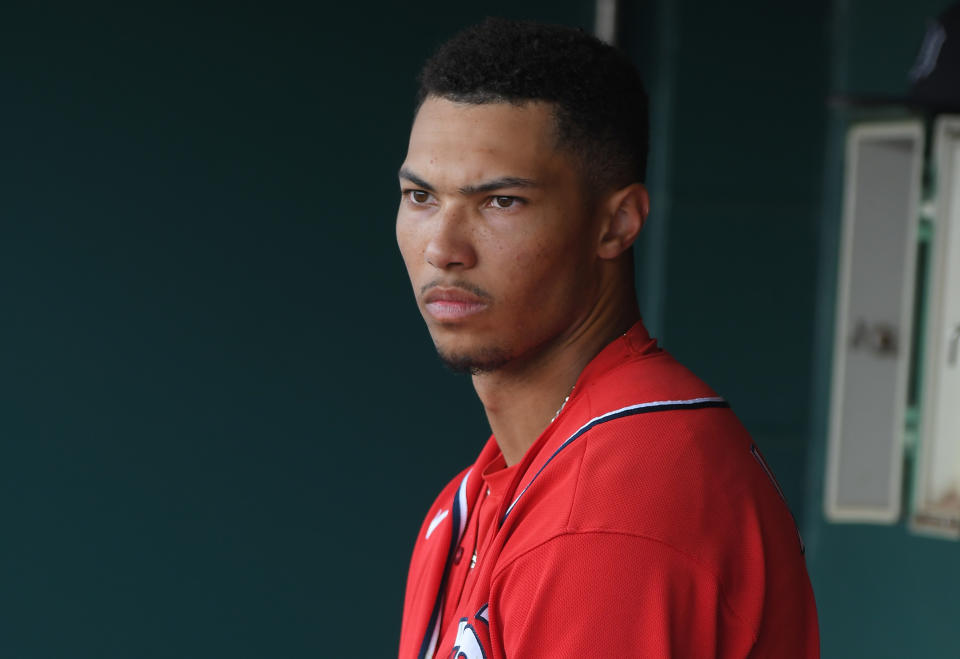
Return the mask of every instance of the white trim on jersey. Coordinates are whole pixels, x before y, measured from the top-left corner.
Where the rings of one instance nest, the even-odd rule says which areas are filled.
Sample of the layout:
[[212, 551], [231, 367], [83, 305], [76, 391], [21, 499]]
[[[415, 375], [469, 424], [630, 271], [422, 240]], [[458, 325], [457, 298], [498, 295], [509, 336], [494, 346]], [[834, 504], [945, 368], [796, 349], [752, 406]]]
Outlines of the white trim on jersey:
[[457, 542], [459, 543], [462, 538], [467, 521], [468, 505], [466, 493], [467, 493], [467, 483], [472, 469], [467, 472], [462, 481], [459, 488], [457, 500], [460, 512], [459, 519], [459, 528], [457, 531]]
[[[453, 520], [459, 524], [457, 529], [451, 528], [451, 542], [447, 560], [448, 568], [455, 549], [462, 539], [468, 515], [467, 484], [473, 469], [469, 469], [463, 478], [457, 492], [453, 506]], [[435, 654], [440, 632], [441, 618], [441, 611], [443, 604], [443, 585], [446, 580], [446, 575], [444, 575], [435, 605], [432, 617], [434, 621], [433, 628], [430, 634], [430, 639], [425, 651], [418, 656], [427, 659], [432, 658]]]
[[424, 657], [432, 659], [436, 651], [436, 646], [437, 646], [440, 628], [440, 621], [438, 618], [432, 630], [430, 642], [424, 655]]

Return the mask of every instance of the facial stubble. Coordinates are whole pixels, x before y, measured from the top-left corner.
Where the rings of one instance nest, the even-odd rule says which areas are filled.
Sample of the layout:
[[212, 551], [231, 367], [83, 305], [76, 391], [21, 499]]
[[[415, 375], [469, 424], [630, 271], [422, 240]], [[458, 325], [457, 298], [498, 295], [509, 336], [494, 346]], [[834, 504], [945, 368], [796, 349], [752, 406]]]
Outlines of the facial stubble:
[[470, 354], [448, 352], [444, 351], [439, 344], [435, 344], [440, 360], [454, 373], [476, 375], [495, 371], [503, 367], [512, 360], [511, 355], [505, 350], [493, 347], [484, 347]]

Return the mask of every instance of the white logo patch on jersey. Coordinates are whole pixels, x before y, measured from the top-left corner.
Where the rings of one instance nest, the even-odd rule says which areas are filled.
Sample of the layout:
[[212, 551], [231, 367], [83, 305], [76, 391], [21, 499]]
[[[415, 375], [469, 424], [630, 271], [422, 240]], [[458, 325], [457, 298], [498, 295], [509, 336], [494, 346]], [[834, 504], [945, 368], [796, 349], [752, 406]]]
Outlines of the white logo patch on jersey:
[[486, 659], [486, 654], [478, 637], [476, 630], [469, 624], [467, 618], [460, 619], [455, 645], [450, 655], [451, 658], [476, 659]]
[[432, 533], [436, 528], [449, 514], [449, 510], [445, 509], [441, 509], [435, 516], [431, 521], [429, 525], [425, 535], [425, 539], [429, 539]]

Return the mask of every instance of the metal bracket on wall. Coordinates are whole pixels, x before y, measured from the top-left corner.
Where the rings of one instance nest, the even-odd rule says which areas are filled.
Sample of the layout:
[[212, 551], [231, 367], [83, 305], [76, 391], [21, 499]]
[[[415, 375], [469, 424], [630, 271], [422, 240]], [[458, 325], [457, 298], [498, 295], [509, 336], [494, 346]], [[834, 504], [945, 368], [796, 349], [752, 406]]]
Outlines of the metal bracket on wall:
[[867, 349], [879, 356], [896, 356], [898, 350], [897, 329], [891, 325], [883, 323], [875, 323], [871, 326], [862, 318], [857, 321], [850, 339], [850, 348], [855, 349]]

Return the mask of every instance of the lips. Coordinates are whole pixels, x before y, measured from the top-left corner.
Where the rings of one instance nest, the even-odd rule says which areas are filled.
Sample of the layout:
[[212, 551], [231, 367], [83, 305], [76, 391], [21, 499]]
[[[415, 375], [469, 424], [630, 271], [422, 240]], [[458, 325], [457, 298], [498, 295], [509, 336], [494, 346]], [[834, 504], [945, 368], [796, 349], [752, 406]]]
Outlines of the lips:
[[430, 289], [423, 299], [426, 310], [436, 321], [450, 323], [464, 320], [485, 310], [488, 306], [487, 300], [479, 296], [457, 287], [442, 287], [438, 286]]

